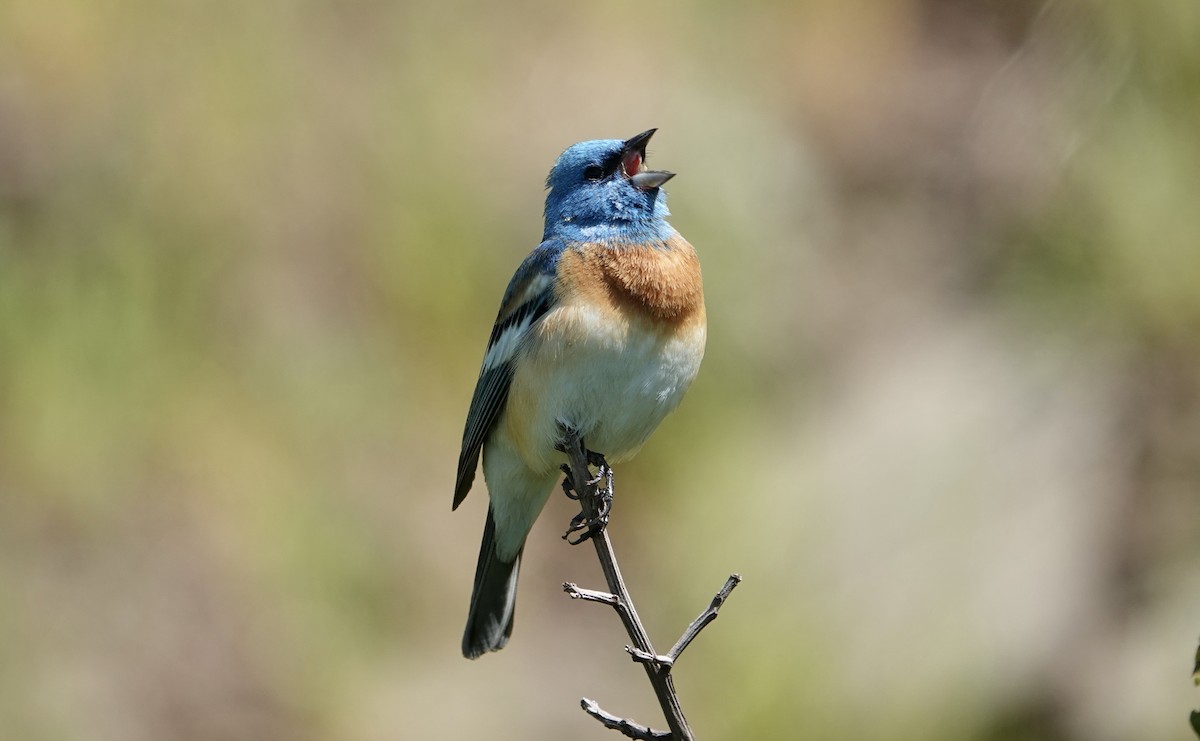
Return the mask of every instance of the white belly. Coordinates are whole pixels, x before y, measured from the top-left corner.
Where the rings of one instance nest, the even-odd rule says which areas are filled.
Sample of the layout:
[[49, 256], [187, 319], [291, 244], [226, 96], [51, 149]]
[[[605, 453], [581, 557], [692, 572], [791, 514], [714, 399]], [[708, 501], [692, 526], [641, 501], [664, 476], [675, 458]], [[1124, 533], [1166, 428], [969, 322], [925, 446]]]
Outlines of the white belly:
[[563, 424], [579, 430], [589, 450], [604, 454], [614, 464], [636, 452], [663, 419], [678, 404], [697, 373], [703, 355], [706, 333], [702, 321], [672, 329], [639, 317], [613, 322], [613, 314], [575, 305], [557, 307], [544, 318], [536, 341], [530, 344], [513, 380], [504, 425], [525, 462], [534, 471], [553, 470], [563, 458], [553, 450]]

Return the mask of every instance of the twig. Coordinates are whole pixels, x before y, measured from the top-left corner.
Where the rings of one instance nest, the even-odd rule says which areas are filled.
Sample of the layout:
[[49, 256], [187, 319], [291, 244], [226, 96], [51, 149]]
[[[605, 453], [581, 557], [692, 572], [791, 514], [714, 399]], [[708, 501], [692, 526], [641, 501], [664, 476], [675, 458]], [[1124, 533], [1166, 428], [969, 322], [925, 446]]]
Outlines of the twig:
[[[608, 593], [583, 589], [572, 583], [564, 583], [563, 588], [572, 598], [607, 604], [615, 609], [633, 644], [625, 648], [635, 662], [643, 665], [670, 728], [670, 732], [657, 731], [607, 713], [594, 702], [584, 698], [581, 704], [585, 711], [608, 727], [635, 739], [673, 739], [677, 741], [694, 741], [694, 736], [682, 711], [670, 672], [675, 661], [706, 625], [717, 617], [717, 612], [742, 578], [736, 574], [732, 574], [702, 614], [691, 623], [667, 655], [657, 654], [637, 613], [620, 572], [606, 529], [613, 493], [612, 472], [602, 456], [590, 453], [576, 431], [563, 428], [563, 441], [559, 448], [568, 456], [570, 463], [563, 468], [568, 477], [563, 486], [568, 496], [580, 502], [581, 511], [563, 537], [574, 545], [589, 539], [593, 542], [609, 589]], [[598, 464], [601, 473], [595, 478], [591, 476], [590, 463]], [[572, 541], [570, 535], [582, 531], [582, 535]]]
[[596, 702], [587, 698], [583, 698], [580, 703], [584, 711], [602, 723], [605, 727], [620, 731], [629, 738], [645, 740], [652, 740], [673, 739], [673, 734], [666, 732], [657, 731], [618, 717], [607, 712], [600, 708]]
[[704, 627], [717, 618], [719, 609], [728, 598], [733, 589], [741, 582], [741, 576], [735, 573], [730, 576], [705, 610], [688, 627], [667, 655], [672, 662], [678, 657], [697, 636]]
[[[564, 430], [563, 450], [568, 455], [571, 479], [582, 508], [581, 514], [585, 520], [610, 592], [615, 599], [614, 607], [635, 647], [648, 654], [656, 655], [646, 630], [637, 614], [617, 564], [616, 558], [602, 520], [606, 507], [601, 500], [597, 485], [602, 478], [591, 480], [587, 451], [582, 440], [574, 430]], [[670, 737], [678, 741], [694, 741], [694, 736], [683, 713], [668, 667], [645, 663], [644, 667], [669, 727]]]
[[586, 601], [591, 601], [600, 602], [611, 606], [618, 610], [624, 608], [617, 599], [615, 595], [591, 590], [583, 589], [573, 583], [567, 582], [562, 585], [564, 590], [574, 599], [582, 599]]

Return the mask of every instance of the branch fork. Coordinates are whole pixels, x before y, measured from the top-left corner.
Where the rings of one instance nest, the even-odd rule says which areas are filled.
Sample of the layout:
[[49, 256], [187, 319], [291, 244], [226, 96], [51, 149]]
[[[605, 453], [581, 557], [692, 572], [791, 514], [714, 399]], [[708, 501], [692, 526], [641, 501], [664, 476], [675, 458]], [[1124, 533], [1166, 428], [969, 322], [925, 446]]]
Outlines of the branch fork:
[[[620, 572], [606, 529], [613, 502], [613, 473], [602, 455], [588, 450], [577, 431], [564, 426], [562, 441], [558, 447], [570, 460], [561, 467], [564, 473], [563, 491], [571, 499], [580, 502], [581, 510], [572, 520], [563, 538], [574, 546], [589, 540], [594, 544], [610, 592], [583, 589], [572, 583], [564, 583], [563, 588], [572, 598], [609, 605], [615, 610], [632, 642], [626, 649], [633, 661], [643, 666], [668, 723], [670, 731], [658, 731], [604, 711], [596, 702], [583, 697], [581, 704], [583, 710], [607, 727], [634, 739], [671, 739], [675, 741], [694, 741], [694, 736], [682, 711], [670, 672], [681, 654], [707, 625], [716, 619], [719, 610], [742, 578], [737, 574], [731, 575], [707, 607], [689, 626], [667, 654], [661, 655], [656, 652], [638, 615]], [[597, 474], [593, 478], [590, 466], [597, 466]], [[582, 489], [575, 482], [583, 482]]]

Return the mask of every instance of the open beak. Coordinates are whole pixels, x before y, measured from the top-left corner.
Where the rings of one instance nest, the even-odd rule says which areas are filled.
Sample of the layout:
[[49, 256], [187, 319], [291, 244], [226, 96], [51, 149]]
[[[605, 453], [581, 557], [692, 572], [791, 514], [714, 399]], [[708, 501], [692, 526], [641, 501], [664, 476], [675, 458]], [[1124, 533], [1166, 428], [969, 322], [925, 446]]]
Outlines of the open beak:
[[672, 178], [676, 174], [668, 171], [643, 170], [646, 153], [646, 147], [649, 141], [656, 131], [655, 127], [632, 137], [624, 142], [622, 161], [622, 168], [624, 173], [635, 187], [644, 190], [658, 188]]

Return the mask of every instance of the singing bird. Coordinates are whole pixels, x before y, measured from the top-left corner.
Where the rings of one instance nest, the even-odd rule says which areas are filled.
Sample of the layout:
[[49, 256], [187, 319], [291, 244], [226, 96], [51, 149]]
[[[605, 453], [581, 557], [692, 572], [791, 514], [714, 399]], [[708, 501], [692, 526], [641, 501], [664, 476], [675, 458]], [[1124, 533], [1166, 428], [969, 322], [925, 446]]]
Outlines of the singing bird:
[[490, 337], [465, 424], [453, 504], [455, 510], [471, 489], [480, 455], [490, 500], [462, 645], [463, 655], [470, 659], [503, 648], [511, 634], [519, 568], [526, 537], [553, 489], [565, 457], [556, 449], [565, 426], [578, 432], [588, 447], [615, 463], [631, 457], [680, 400], [698, 372], [706, 341], [706, 318], [699, 260], [693, 247], [667, 221], [666, 194], [660, 189], [675, 173], [645, 169], [646, 148], [655, 128], [628, 139], [584, 141], [567, 148], [547, 176], [543, 240], [519, 266], [506, 289]]

